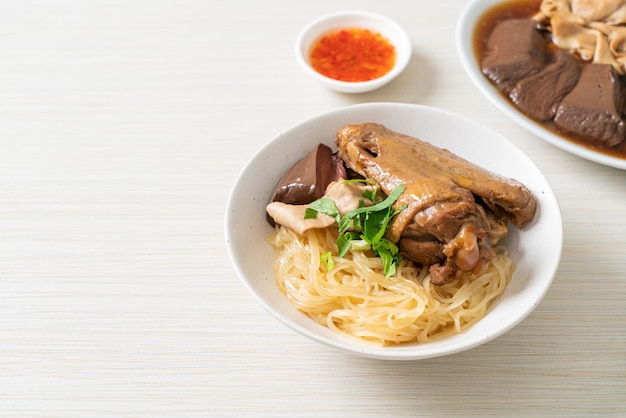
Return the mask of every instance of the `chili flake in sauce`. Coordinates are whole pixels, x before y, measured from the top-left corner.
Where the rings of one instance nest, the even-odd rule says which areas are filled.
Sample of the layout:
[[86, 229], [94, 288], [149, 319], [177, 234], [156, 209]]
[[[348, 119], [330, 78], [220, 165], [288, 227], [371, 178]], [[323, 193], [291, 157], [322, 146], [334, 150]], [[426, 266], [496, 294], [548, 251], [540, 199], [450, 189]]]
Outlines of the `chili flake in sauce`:
[[310, 55], [310, 61], [313, 68], [323, 75], [336, 80], [353, 82], [366, 81], [378, 78], [390, 71], [394, 65], [396, 57], [395, 49], [393, 45], [381, 35], [366, 29], [356, 28], [348, 28], [327, 34], [313, 45]]

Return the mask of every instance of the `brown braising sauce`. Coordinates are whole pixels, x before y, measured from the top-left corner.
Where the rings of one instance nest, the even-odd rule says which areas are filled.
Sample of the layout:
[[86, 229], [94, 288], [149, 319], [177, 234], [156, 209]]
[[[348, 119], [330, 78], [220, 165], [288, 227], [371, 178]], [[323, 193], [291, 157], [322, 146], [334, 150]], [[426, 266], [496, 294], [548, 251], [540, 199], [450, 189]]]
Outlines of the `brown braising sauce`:
[[[480, 17], [475, 29], [472, 41], [475, 55], [480, 64], [486, 52], [486, 47], [489, 36], [497, 24], [504, 20], [516, 18], [530, 18], [539, 12], [541, 0], [517, 0], [513, 1], [505, 1], [493, 7]], [[549, 121], [543, 122], [536, 121], [534, 122], [549, 130], [553, 133], [569, 141], [585, 147], [593, 151], [620, 158], [626, 158], [626, 140], [614, 147], [606, 147], [601, 144], [593, 143], [574, 138], [569, 137], [557, 131], [554, 126], [553, 122]], [[549, 48], [557, 49], [556, 45], [549, 43]], [[514, 106], [513, 102], [507, 97], [503, 95], [512, 106]], [[620, 77], [620, 80], [624, 86], [624, 77]]]

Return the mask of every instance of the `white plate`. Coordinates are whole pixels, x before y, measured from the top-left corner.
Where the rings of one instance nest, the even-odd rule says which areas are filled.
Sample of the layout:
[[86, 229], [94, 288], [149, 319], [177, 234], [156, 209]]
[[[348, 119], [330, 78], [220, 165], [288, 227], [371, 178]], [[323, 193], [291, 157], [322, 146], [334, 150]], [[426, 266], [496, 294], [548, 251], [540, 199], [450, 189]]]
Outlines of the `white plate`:
[[462, 13], [457, 25], [456, 36], [457, 49], [464, 69], [472, 81], [485, 96], [498, 108], [514, 121], [543, 140], [565, 151], [578, 156], [604, 165], [622, 169], [626, 169], [626, 158], [618, 158], [594, 151], [583, 146], [567, 140], [529, 118], [515, 108], [482, 73], [474, 50], [473, 39], [474, 30], [477, 20], [488, 10], [495, 5], [504, 2], [501, 0], [473, 0], [466, 7]]
[[[330, 346], [367, 357], [394, 360], [412, 360], [440, 356], [465, 350], [487, 342], [509, 330], [525, 318], [539, 303], [549, 288], [559, 264], [562, 248], [562, 220], [557, 200], [547, 180], [532, 161], [509, 141], [494, 131], [476, 122], [444, 110], [410, 104], [371, 103], [346, 107], [317, 116], [279, 134], [268, 143], [248, 162], [234, 186], [227, 204], [225, 221], [226, 243], [235, 269], [245, 286], [265, 309], [289, 327], [308, 337]], [[291, 306], [277, 288], [272, 267], [273, 251], [266, 239], [272, 230], [266, 221], [265, 206], [276, 183], [284, 172], [320, 142], [330, 145], [334, 150], [334, 135], [343, 125], [374, 121], [383, 124], [393, 130], [413, 136], [449, 150], [496, 173], [519, 180], [531, 190], [538, 200], [538, 210], [534, 220], [521, 231], [513, 226], [505, 242], [518, 268], [501, 299], [495, 303], [484, 318], [465, 333], [436, 342], [425, 344], [408, 344], [381, 348], [351, 341], [318, 324]]]

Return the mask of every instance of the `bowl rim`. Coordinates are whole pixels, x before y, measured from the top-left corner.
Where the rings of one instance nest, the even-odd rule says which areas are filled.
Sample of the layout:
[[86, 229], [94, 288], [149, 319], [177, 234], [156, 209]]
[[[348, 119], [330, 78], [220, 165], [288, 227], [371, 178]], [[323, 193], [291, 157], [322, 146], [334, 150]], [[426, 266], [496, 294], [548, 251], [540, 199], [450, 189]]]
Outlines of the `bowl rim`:
[[[334, 90], [346, 93], [358, 93], [370, 91], [381, 87], [394, 79], [405, 70], [411, 60], [412, 52], [412, 42], [406, 30], [394, 20], [385, 15], [373, 12], [360, 10], [344, 10], [322, 15], [311, 21], [301, 29], [296, 38], [294, 48], [296, 59], [301, 68], [310, 76]], [[312, 68], [306, 55], [309, 50], [310, 44], [306, 44], [305, 40], [313, 33], [317, 33], [313, 39], [318, 39], [323, 34], [334, 29], [317, 29], [328, 22], [335, 21], [339, 22], [344, 19], [358, 19], [378, 21], [391, 28], [396, 35], [394, 39], [382, 30], [376, 29], [396, 48], [396, 62], [390, 71], [378, 78], [365, 81], [353, 82], [337, 80], [323, 75]], [[335, 25], [337, 29], [347, 26], [339, 23]], [[352, 24], [349, 26], [356, 26], [359, 24]]]
[[[562, 254], [563, 240], [563, 232], [562, 217], [557, 198], [548, 181], [535, 163], [515, 145], [496, 131], [466, 117], [453, 112], [428, 106], [403, 103], [379, 103], [373, 102], [347, 106], [325, 112], [296, 124], [275, 136], [261, 147], [247, 162], [234, 183], [226, 206], [224, 226], [227, 248], [231, 261], [240, 280], [257, 302], [269, 313], [289, 328], [310, 339], [345, 352], [369, 358], [384, 360], [419, 360], [453, 354], [479, 346], [507, 332], [525, 319], [536, 307], [548, 292], [558, 270]], [[315, 332], [292, 317], [283, 317], [279, 309], [263, 298], [253, 285], [252, 279], [247, 277], [243, 266], [237, 263], [237, 256], [233, 243], [237, 238], [233, 226], [240, 221], [236, 214], [236, 201], [235, 194], [242, 184], [249, 183], [247, 175], [256, 163], [267, 160], [272, 147], [277, 148], [281, 138], [288, 137], [290, 132], [323, 121], [324, 123], [337, 114], [341, 116], [357, 111], [384, 112], [398, 110], [412, 114], [419, 111], [428, 112], [428, 117], [451, 117], [461, 119], [479, 129], [486, 130], [493, 139], [504, 140], [504, 147], [514, 151], [519, 159], [518, 164], [523, 164], [525, 170], [533, 170], [533, 181], [541, 185], [542, 189], [538, 198], [542, 204], [548, 203], [547, 218], [537, 218], [536, 233], [550, 227], [550, 242], [555, 245], [551, 250], [552, 255], [548, 256], [548, 263], [536, 274], [540, 279], [528, 277], [520, 278], [522, 284], [528, 280], [534, 280], [529, 289], [523, 291], [531, 300], [517, 305], [514, 300], [508, 309], [514, 310], [514, 318], [504, 326], [472, 333], [469, 341], [460, 341], [452, 336], [453, 342], [441, 344], [437, 342], [420, 345], [418, 350], [411, 350], [416, 346], [392, 347], [372, 347], [364, 343], [354, 343], [344, 337], [339, 342]], [[302, 321], [313, 321], [303, 314]], [[264, 276], [263, 281], [271, 280]]]
[[505, 2], [505, 0], [472, 0], [462, 11], [458, 20], [455, 33], [457, 53], [465, 72], [473, 83], [484, 96], [497, 108], [520, 126], [546, 142], [571, 154], [590, 161], [611, 167], [626, 170], [626, 158], [620, 158], [592, 150], [583, 146], [568, 140], [550, 131], [515, 108], [497, 89], [494, 85], [489, 82], [479, 69], [479, 65], [474, 48], [474, 30], [478, 19], [492, 7]]

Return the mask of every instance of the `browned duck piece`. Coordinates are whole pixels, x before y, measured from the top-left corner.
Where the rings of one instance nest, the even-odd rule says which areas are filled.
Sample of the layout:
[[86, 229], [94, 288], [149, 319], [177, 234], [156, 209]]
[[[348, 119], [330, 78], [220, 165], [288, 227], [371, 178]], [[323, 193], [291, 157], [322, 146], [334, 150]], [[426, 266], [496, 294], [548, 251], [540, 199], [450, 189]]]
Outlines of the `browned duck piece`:
[[507, 219], [521, 227], [533, 218], [536, 208], [536, 199], [528, 189], [518, 181], [500, 176], [471, 163], [448, 151], [412, 137], [395, 132], [379, 124], [365, 123], [345, 126], [337, 132], [336, 143], [340, 155], [348, 167], [365, 177], [377, 180], [387, 195], [400, 184], [404, 184], [405, 191], [395, 204], [396, 208], [406, 204], [407, 208], [394, 218], [388, 232], [388, 238], [397, 243], [403, 256], [430, 267], [431, 281], [436, 284], [447, 283], [460, 275], [464, 270], [479, 274], [484, 270], [486, 263], [495, 256], [495, 245], [508, 233]]

